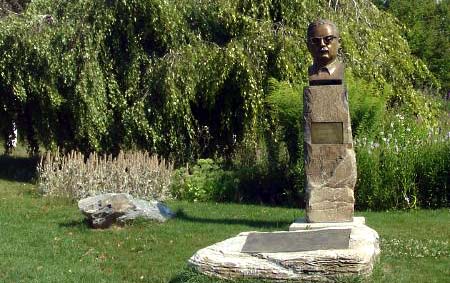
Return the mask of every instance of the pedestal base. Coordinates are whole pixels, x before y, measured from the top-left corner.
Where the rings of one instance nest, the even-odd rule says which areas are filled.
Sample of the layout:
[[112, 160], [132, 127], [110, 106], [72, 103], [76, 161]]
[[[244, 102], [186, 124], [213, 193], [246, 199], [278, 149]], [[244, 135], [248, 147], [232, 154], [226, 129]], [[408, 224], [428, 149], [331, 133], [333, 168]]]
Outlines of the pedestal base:
[[[289, 282], [335, 282], [336, 278], [352, 276], [366, 276], [371, 274], [375, 260], [380, 253], [378, 233], [362, 223], [351, 227], [346, 223], [345, 229], [350, 229], [348, 248], [341, 249], [314, 250], [298, 252], [242, 252], [248, 236], [257, 232], [243, 232], [238, 235], [200, 250], [189, 259], [189, 264], [201, 273], [214, 277], [225, 278], [242, 278], [263, 279], [274, 282], [289, 280]], [[329, 231], [343, 228], [339, 227], [330, 227], [326, 228], [317, 228], [313, 231]], [[309, 233], [308, 229], [303, 231], [279, 232], [270, 233], [300, 233]]]
[[348, 227], [353, 227], [364, 226], [365, 222], [365, 218], [363, 217], [353, 217], [353, 221], [349, 222], [334, 222], [312, 223], [308, 223], [305, 218], [301, 218], [297, 219], [294, 223], [290, 225], [289, 230], [289, 231], [308, 230], [322, 228], [337, 227], [341, 228]]

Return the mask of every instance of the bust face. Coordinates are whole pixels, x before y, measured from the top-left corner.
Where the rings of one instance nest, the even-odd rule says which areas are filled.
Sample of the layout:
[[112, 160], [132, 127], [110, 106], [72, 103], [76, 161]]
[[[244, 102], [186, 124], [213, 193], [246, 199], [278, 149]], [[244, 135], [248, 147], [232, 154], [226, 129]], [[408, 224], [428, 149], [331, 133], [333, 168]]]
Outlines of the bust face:
[[320, 24], [314, 27], [313, 31], [308, 37], [308, 48], [312, 55], [314, 60], [314, 64], [318, 65], [320, 67], [325, 66], [333, 62], [337, 57], [339, 46], [340, 46], [338, 34], [334, 27], [326, 23]]

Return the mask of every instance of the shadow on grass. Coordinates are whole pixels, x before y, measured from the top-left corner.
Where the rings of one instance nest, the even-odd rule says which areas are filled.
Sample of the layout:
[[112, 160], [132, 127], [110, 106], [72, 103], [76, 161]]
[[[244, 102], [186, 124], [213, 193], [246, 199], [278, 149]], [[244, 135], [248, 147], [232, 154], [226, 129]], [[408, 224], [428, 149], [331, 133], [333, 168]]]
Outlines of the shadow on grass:
[[64, 228], [83, 230], [101, 231], [105, 231], [113, 229], [118, 229], [125, 228], [131, 226], [140, 226], [145, 227], [151, 220], [146, 219], [142, 218], [138, 218], [131, 220], [128, 221], [122, 225], [118, 223], [113, 223], [107, 226], [103, 227], [93, 227], [92, 223], [86, 218], [78, 220], [74, 220], [66, 222], [58, 223], [59, 227]]
[[[190, 267], [185, 267], [183, 270], [170, 280], [169, 283], [185, 283], [189, 282], [196, 283], [209, 283], [213, 282], [218, 283], [267, 283], [274, 282], [274, 280], [271, 280], [259, 278], [246, 278], [222, 279], [210, 277], [202, 274]], [[329, 282], [342, 283], [360, 283], [367, 282], [367, 278], [356, 275], [358, 276], [336, 277], [332, 278]], [[288, 280], [282, 280], [281, 282], [289, 283], [290, 282], [294, 283], [300, 281]], [[311, 282], [306, 280], [303, 282]]]
[[89, 223], [87, 219], [83, 218], [85, 219], [76, 220], [72, 220], [67, 222], [58, 223], [59, 227], [66, 228], [82, 230], [87, 230], [91, 228]]
[[12, 181], [26, 182], [30, 183], [34, 181], [37, 176], [37, 170], [36, 170], [39, 159], [38, 157], [18, 157], [14, 156], [0, 155], [0, 179]]
[[[217, 283], [221, 282], [225, 283], [229, 283], [230, 281], [231, 280], [221, 280], [223, 279], [209, 277], [205, 275], [199, 273], [193, 269], [188, 267], [185, 268], [185, 269], [170, 280], [169, 283], [184, 283], [188, 282], [197, 283], [209, 283], [213, 282]], [[261, 283], [261, 281], [252, 281], [255, 282]], [[231, 281], [233, 282], [243, 282], [241, 281]]]
[[[190, 267], [186, 267], [185, 269], [170, 280], [169, 283], [213, 283], [211, 282], [218, 283], [269, 283], [274, 282], [274, 280], [270, 280], [258, 278], [244, 278], [224, 279], [220, 279], [215, 277], [211, 277], [201, 274]], [[297, 281], [292, 281], [288, 280], [288, 281], [283, 280], [282, 282], [288, 283], [289, 282], [299, 282]]]
[[241, 219], [219, 218], [218, 219], [214, 218], [204, 218], [192, 216], [187, 215], [182, 209], [176, 210], [176, 218], [184, 221], [202, 223], [216, 224], [235, 225], [243, 225], [251, 227], [264, 228], [280, 228], [287, 227], [292, 223], [285, 221], [267, 221], [261, 220]]

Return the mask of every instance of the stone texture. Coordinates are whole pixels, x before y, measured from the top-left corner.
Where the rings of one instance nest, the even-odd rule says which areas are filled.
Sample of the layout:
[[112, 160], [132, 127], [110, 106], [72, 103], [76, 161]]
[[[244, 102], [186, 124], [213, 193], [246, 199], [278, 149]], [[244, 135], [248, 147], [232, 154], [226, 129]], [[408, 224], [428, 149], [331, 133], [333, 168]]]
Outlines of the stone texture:
[[[335, 249], [298, 252], [259, 253], [241, 253], [242, 248], [246, 241], [249, 232], [241, 233], [237, 236], [200, 250], [189, 259], [189, 265], [204, 274], [215, 277], [224, 278], [256, 278], [269, 280], [274, 282], [278, 281], [293, 280], [289, 282], [334, 282], [337, 277], [361, 275], [370, 275], [375, 261], [380, 252], [378, 234], [369, 227], [363, 225], [356, 227], [346, 227], [351, 229], [348, 249]], [[306, 233], [309, 231], [296, 231], [290, 233]], [[323, 231], [341, 228], [322, 228]]]
[[[357, 176], [355, 154], [353, 146], [350, 118], [349, 114], [347, 93], [343, 85], [308, 86], [304, 92], [304, 122], [306, 189], [306, 218], [308, 222], [347, 222], [352, 221], [354, 206], [354, 188]], [[343, 143], [335, 144], [328, 144], [323, 142], [327, 135], [341, 135], [341, 133], [334, 133], [336, 127], [317, 127], [321, 122], [325, 125], [336, 125], [333, 123], [342, 123], [343, 136], [339, 138]], [[329, 133], [313, 133], [313, 129], [331, 129]], [[313, 143], [312, 136], [320, 136], [321, 143]], [[333, 136], [329, 141], [336, 140]]]
[[365, 224], [365, 218], [363, 217], [353, 217], [353, 221], [349, 222], [337, 222], [339, 223], [331, 222], [327, 222], [311, 223], [307, 222], [306, 218], [300, 218], [295, 220], [295, 222], [290, 225], [289, 230], [290, 231], [307, 230], [323, 228], [329, 228], [333, 227], [337, 228], [354, 227], [364, 226]]
[[134, 199], [131, 195], [123, 193], [108, 193], [83, 199], [78, 202], [78, 206], [81, 211], [87, 218], [93, 228], [107, 228], [114, 224], [122, 225], [127, 221], [140, 217], [141, 218], [163, 222], [174, 216], [174, 213], [165, 205], [157, 201], [153, 201], [149, 202], [144, 200]]

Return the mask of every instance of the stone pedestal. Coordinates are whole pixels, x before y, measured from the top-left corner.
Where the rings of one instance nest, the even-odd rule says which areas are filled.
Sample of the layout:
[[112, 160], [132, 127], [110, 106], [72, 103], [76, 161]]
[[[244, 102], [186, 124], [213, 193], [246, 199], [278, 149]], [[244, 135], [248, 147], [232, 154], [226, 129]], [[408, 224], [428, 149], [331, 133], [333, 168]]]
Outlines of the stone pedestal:
[[318, 85], [305, 88], [304, 95], [304, 131], [305, 153], [306, 189], [306, 218], [308, 222], [349, 222], [353, 220], [354, 202], [354, 188], [357, 176], [355, 154], [353, 146], [350, 117], [349, 113], [347, 93], [343, 85]]
[[[336, 282], [338, 278], [356, 276], [366, 276], [371, 274], [375, 262], [380, 252], [378, 234], [372, 229], [362, 224], [355, 226], [348, 226], [321, 228], [309, 230], [286, 232], [273, 232], [269, 233], [257, 232], [243, 232], [236, 236], [197, 251], [189, 260], [188, 264], [201, 273], [214, 277], [225, 278], [242, 278], [268, 280], [270, 282], [316, 282]], [[289, 238], [298, 237], [300, 242], [306, 233], [317, 233], [332, 234], [341, 230], [347, 230], [347, 248], [319, 249], [315, 250], [286, 252], [266, 252], [262, 251], [248, 252], [242, 252], [249, 237], [257, 233], [261, 237], [267, 236], [273, 238], [279, 234], [289, 234]]]

